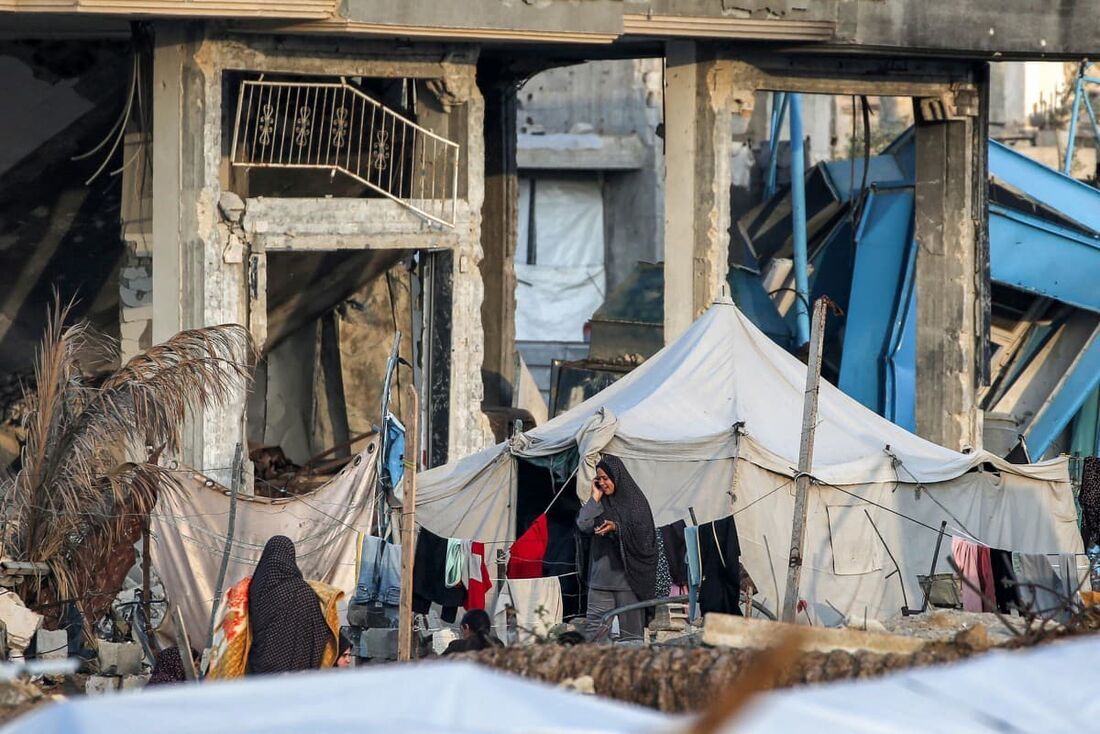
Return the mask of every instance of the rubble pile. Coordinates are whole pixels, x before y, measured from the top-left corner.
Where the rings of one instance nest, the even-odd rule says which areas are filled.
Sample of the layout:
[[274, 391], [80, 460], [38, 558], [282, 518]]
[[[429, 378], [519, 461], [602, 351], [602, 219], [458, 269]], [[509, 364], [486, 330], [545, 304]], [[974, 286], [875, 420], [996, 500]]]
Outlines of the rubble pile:
[[[590, 676], [595, 694], [667, 712], [679, 713], [703, 710], [712, 702], [714, 691], [730, 687], [759, 651], [751, 649], [728, 649], [680, 646], [635, 648], [588, 645], [571, 646], [538, 645], [525, 647], [491, 649], [459, 656], [500, 670], [557, 684]], [[874, 678], [893, 671], [960, 660], [989, 649], [989, 638], [974, 630], [968, 630], [949, 642], [931, 642], [913, 653], [888, 653], [840, 650], [806, 652], [780, 676], [778, 687], [842, 680]]]

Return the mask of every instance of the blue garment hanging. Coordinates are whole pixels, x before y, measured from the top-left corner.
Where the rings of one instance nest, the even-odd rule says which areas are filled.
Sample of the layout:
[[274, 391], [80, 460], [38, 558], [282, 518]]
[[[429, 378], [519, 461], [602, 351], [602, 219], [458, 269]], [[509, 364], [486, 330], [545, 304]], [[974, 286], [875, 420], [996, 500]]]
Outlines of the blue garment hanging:
[[388, 489], [393, 490], [400, 484], [404, 470], [403, 461], [405, 450], [405, 426], [391, 413], [387, 413], [385, 421], [385, 426], [383, 434], [383, 472], [382, 483]]
[[699, 540], [699, 526], [686, 526], [684, 532], [689, 581], [689, 620], [695, 620], [699, 588], [702, 580], [701, 563]]

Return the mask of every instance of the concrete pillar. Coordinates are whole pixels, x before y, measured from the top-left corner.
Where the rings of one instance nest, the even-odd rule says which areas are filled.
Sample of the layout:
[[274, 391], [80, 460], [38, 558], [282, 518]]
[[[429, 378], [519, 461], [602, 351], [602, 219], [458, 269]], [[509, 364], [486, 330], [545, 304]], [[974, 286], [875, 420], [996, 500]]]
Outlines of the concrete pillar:
[[707, 46], [694, 42], [673, 42], [666, 44], [665, 132], [665, 310], [664, 333], [666, 344], [680, 335], [713, 301], [726, 274], [728, 258], [733, 114], [752, 115], [753, 91], [738, 88], [731, 62], [716, 60]]
[[976, 403], [981, 361], [978, 351], [981, 344], [983, 277], [981, 204], [986, 174], [978, 141], [980, 124], [978, 118], [966, 116], [942, 119], [934, 111], [939, 101], [913, 100], [916, 114], [916, 176], [915, 231], [918, 249], [916, 262], [917, 344], [916, 433], [927, 439], [955, 450], [981, 446], [981, 412]]
[[484, 359], [482, 374], [485, 404], [493, 406], [511, 406], [515, 364], [515, 333], [516, 285], [514, 264], [518, 211], [517, 193], [518, 185], [516, 154], [516, 81], [510, 77], [500, 78], [483, 68], [478, 81], [485, 103], [484, 136], [484, 202], [482, 206], [481, 242], [484, 256], [480, 266], [485, 292], [481, 308], [481, 317], [484, 330]]
[[[230, 323], [247, 323], [245, 264], [226, 247], [229, 232], [220, 221], [217, 204], [221, 193], [220, 169], [222, 164], [222, 86], [217, 43], [207, 39], [203, 24], [167, 24], [156, 26], [153, 72], [153, 343], [160, 343], [183, 329]], [[236, 442], [245, 440], [242, 431], [245, 395], [242, 389], [223, 410], [209, 410], [192, 421], [185, 443], [183, 461], [223, 483], [229, 483]]]

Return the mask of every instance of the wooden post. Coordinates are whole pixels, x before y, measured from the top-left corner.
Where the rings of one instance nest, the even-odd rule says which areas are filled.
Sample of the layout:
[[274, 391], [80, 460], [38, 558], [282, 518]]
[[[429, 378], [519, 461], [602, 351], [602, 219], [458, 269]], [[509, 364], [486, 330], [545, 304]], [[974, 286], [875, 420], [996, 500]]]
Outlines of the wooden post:
[[408, 403], [405, 407], [406, 425], [401, 524], [402, 555], [401, 560], [401, 581], [398, 634], [398, 661], [409, 661], [412, 656], [412, 609], [415, 539], [416, 472], [418, 463], [418, 397], [415, 385], [410, 384], [407, 389]]
[[827, 299], [819, 298], [814, 306], [811, 329], [799, 459], [787, 580], [780, 621], [794, 623], [799, 597], [799, 585], [803, 559], [802, 550], [804, 545], [808, 506], [808, 493], [812, 468], [814, 439], [816, 425]]

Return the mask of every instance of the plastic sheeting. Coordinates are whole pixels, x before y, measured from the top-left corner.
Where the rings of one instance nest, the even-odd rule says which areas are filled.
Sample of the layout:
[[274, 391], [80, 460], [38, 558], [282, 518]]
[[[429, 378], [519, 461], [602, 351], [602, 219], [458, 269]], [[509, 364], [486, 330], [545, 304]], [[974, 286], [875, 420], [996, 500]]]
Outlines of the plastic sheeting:
[[[620, 455], [649, 499], [658, 525], [685, 518], [691, 506], [702, 523], [736, 512], [741, 544], [766, 544], [771, 551], [749, 550], [744, 562], [754, 580], [776, 600], [787, 563], [793, 503], [793, 480], [798, 461], [806, 367], [759, 331], [730, 301], [714, 304], [686, 333], [624, 378], [572, 410], [531, 431], [477, 455], [421, 474], [418, 483], [418, 521], [437, 534], [499, 543], [514, 538], [515, 457], [550, 456], [576, 447], [581, 457], [578, 492], [584, 500], [599, 452]], [[998, 548], [1040, 553], [1082, 553], [1065, 458], [1034, 465], [1013, 465], [986, 451], [964, 454], [940, 447], [903, 430], [823, 381], [821, 388], [812, 474], [822, 482], [811, 491], [810, 547], [806, 562], [802, 598], [871, 618], [893, 617], [902, 605], [900, 587], [868, 522], [868, 511], [901, 566], [910, 605], [921, 604], [914, 577], [927, 573], [940, 520], [948, 520], [948, 535], [974, 538]], [[858, 560], [866, 553], [876, 553], [869, 566]]]
[[640, 733], [664, 728], [677, 719], [657, 712], [571, 692], [494, 671], [470, 663], [448, 662], [246, 679], [232, 682], [197, 685], [182, 684], [104, 697], [70, 699], [32, 713], [3, 729], [3, 734], [115, 734], [141, 727], [163, 734], [342, 734], [349, 732], [488, 734], [527, 732]]
[[1095, 694], [1096, 661], [1100, 656], [1100, 638], [1077, 639], [1018, 652], [994, 652], [957, 664], [908, 671], [873, 681], [854, 681], [769, 693], [723, 731], [729, 734], [782, 734], [809, 730], [817, 734], [1004, 734], [1008, 732], [1093, 732], [1100, 717], [1100, 698]]
[[[602, 189], [597, 178], [541, 178], [520, 180], [516, 262], [516, 339], [523, 341], [583, 342], [583, 326], [603, 302], [606, 289]], [[533, 198], [534, 208], [535, 261], [529, 264], [528, 247], [531, 238], [531, 208]], [[532, 180], [535, 193], [531, 197]]]
[[[368, 532], [371, 513], [369, 500], [375, 477], [377, 437], [338, 474], [313, 492], [284, 499], [238, 498], [234, 535], [223, 592], [252, 572], [269, 537], [283, 534], [295, 542], [298, 562], [305, 578], [322, 581], [350, 594], [355, 588], [356, 531]], [[230, 507], [229, 490], [198, 474], [181, 477], [182, 490], [161, 493], [152, 517], [152, 563], [172, 603], [180, 606], [191, 641], [202, 644], [208, 629], [216, 583], [224, 552]]]

